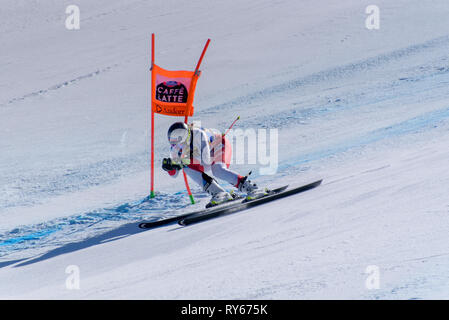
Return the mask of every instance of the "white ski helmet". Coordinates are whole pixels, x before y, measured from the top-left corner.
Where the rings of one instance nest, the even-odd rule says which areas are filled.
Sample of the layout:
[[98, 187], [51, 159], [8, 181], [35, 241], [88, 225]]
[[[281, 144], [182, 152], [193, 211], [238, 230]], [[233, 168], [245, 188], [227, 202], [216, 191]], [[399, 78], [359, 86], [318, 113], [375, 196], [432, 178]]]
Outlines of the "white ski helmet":
[[182, 122], [174, 122], [169, 128], [167, 134], [168, 140], [172, 145], [180, 143], [187, 140], [188, 137], [190, 132], [190, 128], [189, 127], [186, 123]]

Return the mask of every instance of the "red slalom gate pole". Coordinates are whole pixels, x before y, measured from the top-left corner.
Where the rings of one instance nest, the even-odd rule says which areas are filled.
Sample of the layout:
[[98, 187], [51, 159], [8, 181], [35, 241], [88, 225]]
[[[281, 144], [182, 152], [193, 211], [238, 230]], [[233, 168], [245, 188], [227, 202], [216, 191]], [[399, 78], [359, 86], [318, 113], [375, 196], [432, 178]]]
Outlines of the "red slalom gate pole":
[[[200, 57], [197, 63], [194, 73], [194, 77], [199, 77], [199, 69], [205, 54], [209, 45], [210, 41], [210, 39], [208, 39], [204, 47]], [[186, 110], [185, 119], [185, 121], [183, 122], [187, 123], [189, 112], [190, 114], [190, 110]], [[190, 109], [190, 104], [189, 107], [188, 109]]]
[[184, 169], [183, 170], [183, 175], [186, 187], [190, 200], [192, 204], [195, 204], [195, 200], [194, 199], [188, 183], [187, 176]]
[[153, 88], [153, 83], [154, 71], [153, 71], [155, 51], [155, 37], [154, 33], [152, 33], [152, 37], [151, 44], [152, 42], [151, 51], [151, 95], [150, 99], [151, 109], [151, 168], [150, 189], [150, 198], [154, 198], [155, 197], [154, 188], [154, 112], [153, 108], [152, 99], [154, 95]]
[[[209, 45], [210, 41], [210, 39], [208, 39], [204, 47], [202, 52], [195, 69], [194, 73], [194, 77], [199, 77], [199, 69], [205, 54]], [[195, 204], [195, 201], [191, 192], [188, 181], [187, 176], [184, 169], [183, 170], [183, 174], [186, 187], [190, 200], [192, 204]], [[190, 113], [190, 103], [186, 112], [184, 121], [187, 125], [188, 119], [188, 117]]]

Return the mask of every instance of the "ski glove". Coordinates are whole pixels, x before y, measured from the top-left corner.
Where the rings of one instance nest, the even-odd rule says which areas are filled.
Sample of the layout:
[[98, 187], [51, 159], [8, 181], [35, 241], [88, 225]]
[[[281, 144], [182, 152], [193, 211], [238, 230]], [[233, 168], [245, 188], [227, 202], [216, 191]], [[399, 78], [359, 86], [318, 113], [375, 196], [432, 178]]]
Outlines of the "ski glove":
[[162, 162], [162, 169], [168, 172], [169, 171], [176, 170], [180, 170], [182, 169], [182, 165], [181, 164], [173, 163], [171, 158], [164, 158]]

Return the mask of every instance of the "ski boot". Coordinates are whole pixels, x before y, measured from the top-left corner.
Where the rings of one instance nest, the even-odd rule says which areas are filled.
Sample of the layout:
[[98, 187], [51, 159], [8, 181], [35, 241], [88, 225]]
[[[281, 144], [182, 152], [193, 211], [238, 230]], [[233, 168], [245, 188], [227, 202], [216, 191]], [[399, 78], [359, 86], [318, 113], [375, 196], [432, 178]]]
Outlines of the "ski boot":
[[246, 199], [247, 200], [253, 200], [259, 198], [268, 194], [268, 190], [265, 190], [259, 189], [257, 185], [249, 180], [248, 181], [248, 176], [252, 173], [250, 172], [249, 174], [243, 177], [239, 178], [239, 183], [238, 181], [237, 187], [239, 191], [247, 194]]
[[207, 208], [221, 204], [230, 201], [234, 200], [235, 197], [230, 193], [225, 190], [214, 180], [213, 180], [205, 186], [204, 190], [212, 196], [210, 202], [206, 205], [206, 209]]

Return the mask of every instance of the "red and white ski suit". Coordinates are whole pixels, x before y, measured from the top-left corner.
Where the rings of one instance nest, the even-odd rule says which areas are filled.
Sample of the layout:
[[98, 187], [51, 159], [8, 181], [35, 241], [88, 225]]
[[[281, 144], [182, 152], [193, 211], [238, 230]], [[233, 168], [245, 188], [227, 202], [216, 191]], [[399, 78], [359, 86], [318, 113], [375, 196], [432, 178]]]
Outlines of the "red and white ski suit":
[[[173, 161], [178, 162], [189, 160], [189, 165], [184, 168], [186, 174], [202, 187], [208, 184], [203, 177], [203, 172], [207, 172], [211, 171], [212, 175], [218, 179], [226, 181], [236, 187], [244, 177], [229, 169], [232, 156], [232, 146], [228, 139], [221, 134], [208, 129], [194, 127], [190, 129], [190, 134], [186, 141], [171, 147], [170, 156]], [[172, 170], [168, 173], [175, 178], [178, 174], [178, 170]]]

